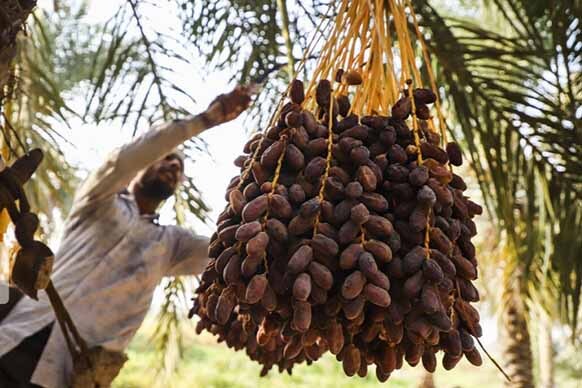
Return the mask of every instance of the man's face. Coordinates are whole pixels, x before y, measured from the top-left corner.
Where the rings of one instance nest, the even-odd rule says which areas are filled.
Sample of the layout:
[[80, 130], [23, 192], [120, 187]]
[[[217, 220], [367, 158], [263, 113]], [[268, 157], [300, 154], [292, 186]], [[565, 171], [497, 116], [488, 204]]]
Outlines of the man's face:
[[172, 196], [182, 179], [183, 175], [183, 162], [179, 156], [175, 154], [168, 154], [166, 157], [154, 163], [148, 167], [139, 180], [139, 186], [143, 194], [155, 199], [164, 200]]

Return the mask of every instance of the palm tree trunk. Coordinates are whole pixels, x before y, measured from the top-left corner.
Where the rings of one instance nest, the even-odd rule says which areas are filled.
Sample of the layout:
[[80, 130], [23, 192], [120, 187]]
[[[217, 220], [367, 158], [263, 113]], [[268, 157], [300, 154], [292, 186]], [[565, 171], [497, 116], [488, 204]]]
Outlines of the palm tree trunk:
[[0, 4], [0, 92], [0, 96], [3, 96], [4, 87], [10, 79], [10, 65], [16, 54], [16, 36], [18, 32], [22, 30], [22, 26], [36, 4], [36, 0], [3, 0]]
[[420, 382], [418, 386], [418, 388], [435, 388], [434, 378], [433, 373], [428, 372], [423, 369], [423, 374], [421, 377]]
[[554, 348], [552, 338], [552, 323], [550, 317], [544, 312], [541, 313], [539, 328], [539, 358], [540, 384], [541, 388], [555, 388], [554, 373]]
[[505, 287], [503, 301], [503, 325], [502, 329], [504, 339], [503, 356], [505, 363], [504, 368], [512, 380], [511, 382], [506, 382], [506, 387], [517, 388], [527, 388], [534, 387], [532, 355], [528, 325], [526, 317], [526, 311], [522, 299], [508, 283], [504, 282]]

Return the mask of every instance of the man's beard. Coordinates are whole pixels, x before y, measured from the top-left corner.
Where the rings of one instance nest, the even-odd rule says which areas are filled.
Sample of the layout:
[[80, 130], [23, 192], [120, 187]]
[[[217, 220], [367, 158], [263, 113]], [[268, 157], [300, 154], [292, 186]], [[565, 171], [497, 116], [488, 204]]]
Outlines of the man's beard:
[[145, 182], [143, 180], [141, 183], [141, 189], [142, 193], [148, 197], [160, 200], [166, 200], [174, 194], [174, 188], [167, 183], [159, 179], [154, 178]]

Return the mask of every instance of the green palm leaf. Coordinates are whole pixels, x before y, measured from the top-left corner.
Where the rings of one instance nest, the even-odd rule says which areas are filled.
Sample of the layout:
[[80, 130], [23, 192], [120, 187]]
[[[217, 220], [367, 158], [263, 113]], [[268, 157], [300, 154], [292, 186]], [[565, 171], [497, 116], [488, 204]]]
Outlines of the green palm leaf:
[[[581, 36], [581, 25], [566, 1], [553, 9], [538, 2], [513, 2], [500, 0], [493, 3], [505, 23], [511, 27], [509, 34], [500, 34], [467, 21], [443, 19], [426, 1], [417, 4], [423, 23], [431, 32], [430, 47], [439, 65], [441, 84], [445, 85], [454, 113], [454, 129], [461, 134], [490, 211], [518, 255], [508, 259], [516, 261], [513, 265], [522, 268], [529, 286], [526, 292], [532, 298], [544, 301], [547, 308], [551, 309], [551, 301], [535, 292], [542, 284], [550, 288], [550, 293], [561, 296], [564, 316], [575, 329], [579, 306], [581, 269], [576, 263], [576, 250], [579, 246], [580, 223], [582, 184], [582, 145], [577, 114], [579, 104], [577, 80], [582, 63], [581, 57], [573, 54], [581, 49], [572, 36]], [[551, 24], [554, 28], [539, 28]], [[560, 281], [545, 281], [556, 278]]]

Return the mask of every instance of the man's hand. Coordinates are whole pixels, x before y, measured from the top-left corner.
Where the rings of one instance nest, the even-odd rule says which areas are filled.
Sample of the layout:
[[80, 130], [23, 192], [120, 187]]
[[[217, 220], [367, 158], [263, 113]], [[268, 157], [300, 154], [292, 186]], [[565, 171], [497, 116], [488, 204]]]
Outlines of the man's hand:
[[254, 92], [254, 87], [252, 86], [238, 86], [231, 92], [226, 94], [222, 94], [215, 98], [213, 101], [202, 115], [206, 123], [211, 127], [230, 121], [238, 117], [243, 111], [247, 109], [251, 101], [251, 97]]

